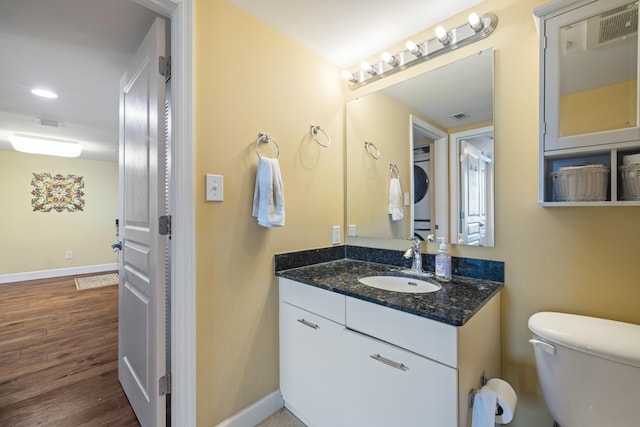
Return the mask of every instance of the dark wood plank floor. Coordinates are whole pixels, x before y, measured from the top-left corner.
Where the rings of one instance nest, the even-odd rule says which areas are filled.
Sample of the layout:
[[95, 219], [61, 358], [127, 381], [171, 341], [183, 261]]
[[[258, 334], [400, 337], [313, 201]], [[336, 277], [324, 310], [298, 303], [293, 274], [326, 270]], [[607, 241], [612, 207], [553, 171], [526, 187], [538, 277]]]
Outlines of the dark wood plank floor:
[[117, 379], [118, 311], [118, 286], [110, 286], [80, 291], [76, 290], [74, 276], [16, 283], [0, 284], [0, 427], [33, 426], [140, 426]]

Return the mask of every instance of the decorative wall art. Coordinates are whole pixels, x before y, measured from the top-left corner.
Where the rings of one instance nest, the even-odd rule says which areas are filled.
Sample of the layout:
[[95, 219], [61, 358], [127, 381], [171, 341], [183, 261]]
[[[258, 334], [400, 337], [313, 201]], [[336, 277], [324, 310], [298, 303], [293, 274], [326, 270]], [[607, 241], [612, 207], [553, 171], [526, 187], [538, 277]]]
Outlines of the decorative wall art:
[[31, 182], [33, 189], [31, 193], [33, 196], [31, 203], [34, 211], [45, 212], [49, 212], [53, 211], [60, 212], [66, 211], [71, 212], [83, 211], [85, 202], [83, 198], [84, 181], [82, 176], [70, 175], [63, 176], [62, 174], [52, 175], [48, 173], [33, 173], [33, 178]]

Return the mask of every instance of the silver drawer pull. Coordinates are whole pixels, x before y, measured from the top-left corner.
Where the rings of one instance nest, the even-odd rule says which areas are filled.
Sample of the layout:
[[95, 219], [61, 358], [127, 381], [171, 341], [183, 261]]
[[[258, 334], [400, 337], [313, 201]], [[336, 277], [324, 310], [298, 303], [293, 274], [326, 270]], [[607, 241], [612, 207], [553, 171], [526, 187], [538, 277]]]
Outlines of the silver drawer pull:
[[409, 367], [401, 363], [396, 362], [392, 360], [388, 359], [384, 357], [379, 354], [375, 354], [373, 355], [369, 356], [375, 360], [395, 368], [400, 370], [405, 371], [409, 369]]
[[303, 318], [301, 319], [297, 319], [297, 321], [305, 325], [314, 329], [318, 329], [319, 327], [319, 326], [308, 321]]

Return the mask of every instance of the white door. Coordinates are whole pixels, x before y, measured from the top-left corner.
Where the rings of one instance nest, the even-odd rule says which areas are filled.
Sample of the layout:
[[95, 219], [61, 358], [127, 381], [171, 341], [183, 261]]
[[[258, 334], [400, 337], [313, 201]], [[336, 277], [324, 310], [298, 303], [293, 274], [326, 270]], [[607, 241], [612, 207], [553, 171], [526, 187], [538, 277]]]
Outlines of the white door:
[[466, 245], [481, 245], [482, 237], [486, 232], [485, 225], [486, 221], [485, 206], [485, 189], [484, 185], [486, 165], [482, 158], [482, 151], [466, 141], [462, 140], [460, 144], [461, 156], [461, 224], [461, 231]]
[[159, 234], [159, 215], [164, 212], [164, 154], [165, 139], [164, 123], [165, 79], [159, 73], [159, 56], [165, 56], [165, 21], [157, 17], [121, 80], [120, 100], [120, 234], [122, 249], [119, 259], [119, 380], [142, 426], [165, 426], [166, 398], [160, 395], [159, 379], [166, 374], [165, 297], [164, 249], [166, 237]]

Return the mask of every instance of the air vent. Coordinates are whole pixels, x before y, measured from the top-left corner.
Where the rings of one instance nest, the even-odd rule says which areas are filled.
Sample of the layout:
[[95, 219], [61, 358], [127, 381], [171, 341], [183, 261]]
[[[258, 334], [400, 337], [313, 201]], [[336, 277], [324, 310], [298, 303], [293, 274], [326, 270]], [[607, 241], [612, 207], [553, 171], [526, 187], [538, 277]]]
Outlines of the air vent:
[[623, 40], [628, 36], [637, 33], [638, 27], [638, 15], [637, 4], [635, 4], [612, 9], [602, 14], [589, 19], [587, 25], [587, 48], [590, 49]]
[[36, 121], [39, 124], [43, 126], [56, 127], [62, 127], [63, 123], [58, 121], [49, 119], [41, 118], [37, 118]]
[[466, 113], [462, 112], [458, 112], [460, 113], [451, 114], [449, 117], [457, 120], [461, 120], [464, 119], [469, 118], [469, 117]]

